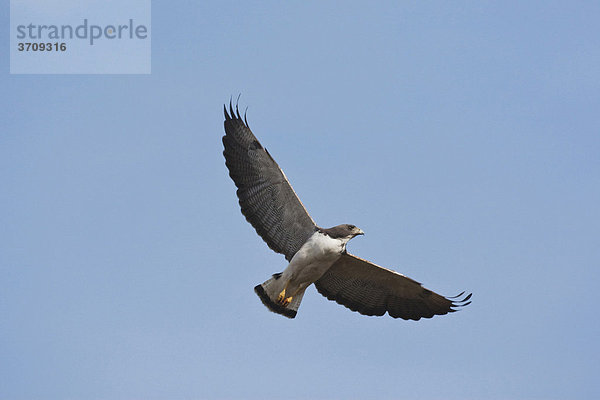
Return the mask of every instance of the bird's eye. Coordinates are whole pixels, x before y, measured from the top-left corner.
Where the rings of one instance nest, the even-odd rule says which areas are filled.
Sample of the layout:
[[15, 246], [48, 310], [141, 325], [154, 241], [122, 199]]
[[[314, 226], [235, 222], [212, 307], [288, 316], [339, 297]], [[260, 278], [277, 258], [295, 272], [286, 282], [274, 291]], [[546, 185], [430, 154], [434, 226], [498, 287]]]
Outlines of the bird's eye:
[[351, 230], [355, 229], [355, 226], [353, 225], [348, 225], [347, 228]]

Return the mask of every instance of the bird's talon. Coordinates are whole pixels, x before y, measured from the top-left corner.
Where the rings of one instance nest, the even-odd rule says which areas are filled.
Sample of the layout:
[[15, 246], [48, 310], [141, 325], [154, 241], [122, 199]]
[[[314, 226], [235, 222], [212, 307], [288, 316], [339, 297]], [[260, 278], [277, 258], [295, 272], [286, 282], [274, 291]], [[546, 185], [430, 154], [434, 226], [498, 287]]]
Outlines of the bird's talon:
[[279, 294], [277, 299], [277, 303], [282, 304], [282, 306], [286, 299], [285, 296], [285, 291], [286, 293], [285, 287]]
[[277, 303], [282, 306], [284, 307], [288, 306], [291, 302], [293, 298], [293, 296], [286, 297], [286, 292], [285, 287], [279, 294], [277, 299]]

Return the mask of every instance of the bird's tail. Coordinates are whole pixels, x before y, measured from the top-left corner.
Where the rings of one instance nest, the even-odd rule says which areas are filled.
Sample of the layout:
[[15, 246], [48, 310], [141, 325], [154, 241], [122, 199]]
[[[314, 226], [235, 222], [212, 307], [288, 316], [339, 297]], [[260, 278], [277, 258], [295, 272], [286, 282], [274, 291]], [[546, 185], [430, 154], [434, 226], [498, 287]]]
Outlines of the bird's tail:
[[289, 318], [295, 318], [298, 309], [302, 300], [305, 290], [302, 290], [294, 296], [291, 302], [286, 306], [281, 305], [277, 301], [279, 294], [285, 286], [284, 279], [281, 278], [282, 273], [272, 275], [274, 276], [261, 284], [256, 286], [254, 289], [256, 293], [260, 298], [264, 305], [271, 311], [285, 316]]

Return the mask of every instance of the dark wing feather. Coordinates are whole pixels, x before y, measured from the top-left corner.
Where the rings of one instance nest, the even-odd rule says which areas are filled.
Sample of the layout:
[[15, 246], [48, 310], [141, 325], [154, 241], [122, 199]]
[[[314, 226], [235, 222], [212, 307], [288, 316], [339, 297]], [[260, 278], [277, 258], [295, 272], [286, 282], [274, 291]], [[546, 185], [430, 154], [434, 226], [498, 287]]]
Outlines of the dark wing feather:
[[282, 170], [253, 134], [245, 121], [241, 117], [236, 105], [236, 113], [230, 103], [230, 110], [225, 109], [225, 120], [224, 125], [226, 134], [223, 138], [224, 154], [229, 174], [238, 188], [237, 193], [242, 213], [272, 250], [283, 254], [288, 262], [300, 248], [317, 229], [316, 225], [304, 207], [291, 186]]
[[340, 258], [315, 284], [318, 291], [324, 296], [362, 314], [382, 316], [387, 312], [394, 318], [402, 318], [408, 320], [418, 320], [422, 318], [430, 318], [436, 315], [442, 315], [455, 311], [459, 308], [470, 304], [471, 294], [461, 299], [455, 300], [448, 299], [425, 288], [419, 283], [401, 274], [381, 267], [350, 254], [343, 254]]

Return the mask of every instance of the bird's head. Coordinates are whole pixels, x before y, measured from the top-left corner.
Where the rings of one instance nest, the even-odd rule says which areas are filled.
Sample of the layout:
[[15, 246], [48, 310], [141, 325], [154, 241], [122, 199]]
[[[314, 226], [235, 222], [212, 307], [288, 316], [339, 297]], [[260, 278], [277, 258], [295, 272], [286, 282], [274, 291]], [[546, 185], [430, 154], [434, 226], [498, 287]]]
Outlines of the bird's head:
[[356, 236], [360, 235], [364, 235], [364, 232], [359, 228], [353, 225], [349, 224], [343, 224], [331, 228], [325, 229], [320, 229], [321, 232], [335, 239], [342, 239], [349, 240]]
[[364, 235], [364, 232], [359, 228], [353, 225], [349, 224], [344, 224], [346, 225], [343, 225], [346, 229], [350, 238], [352, 238], [359, 235]]

